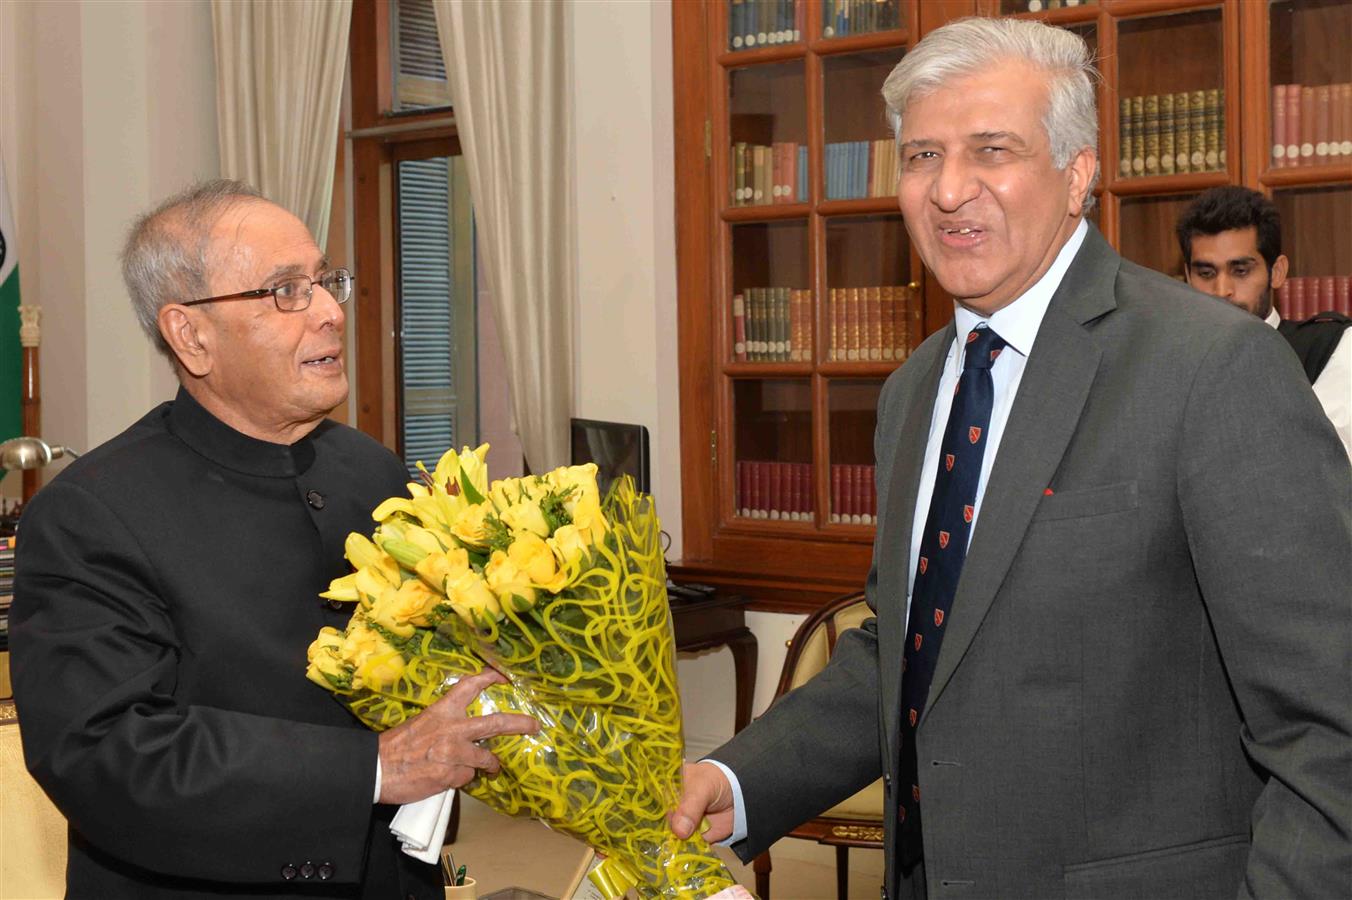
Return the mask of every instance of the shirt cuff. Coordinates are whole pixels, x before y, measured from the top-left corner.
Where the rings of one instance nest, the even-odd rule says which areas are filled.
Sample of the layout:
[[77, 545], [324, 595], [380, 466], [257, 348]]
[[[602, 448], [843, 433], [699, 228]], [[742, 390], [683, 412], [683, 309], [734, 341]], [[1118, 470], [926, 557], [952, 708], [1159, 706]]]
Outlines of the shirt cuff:
[[746, 814], [743, 797], [738, 778], [730, 768], [717, 760], [706, 758], [699, 761], [709, 763], [719, 768], [728, 779], [732, 794], [734, 818], [732, 833], [725, 840], [717, 842], [720, 846], [729, 847], [747, 838], [747, 827]]
[[379, 799], [381, 794], [382, 782], [382, 770], [379, 756], [377, 756], [377, 761], [375, 777], [375, 787], [374, 791], [373, 804], [379, 803]]

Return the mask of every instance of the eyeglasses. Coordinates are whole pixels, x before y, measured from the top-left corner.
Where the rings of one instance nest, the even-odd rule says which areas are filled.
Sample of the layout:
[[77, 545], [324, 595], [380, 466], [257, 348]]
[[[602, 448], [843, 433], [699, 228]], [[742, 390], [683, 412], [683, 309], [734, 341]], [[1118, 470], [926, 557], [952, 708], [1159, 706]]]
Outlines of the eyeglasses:
[[315, 279], [303, 274], [287, 276], [278, 280], [274, 287], [257, 289], [236, 293], [188, 301], [179, 305], [189, 306], [221, 301], [240, 299], [253, 299], [271, 295], [279, 311], [301, 311], [307, 309], [312, 302], [314, 284], [320, 285], [341, 305], [351, 297], [354, 278], [347, 268], [336, 268], [320, 273]]

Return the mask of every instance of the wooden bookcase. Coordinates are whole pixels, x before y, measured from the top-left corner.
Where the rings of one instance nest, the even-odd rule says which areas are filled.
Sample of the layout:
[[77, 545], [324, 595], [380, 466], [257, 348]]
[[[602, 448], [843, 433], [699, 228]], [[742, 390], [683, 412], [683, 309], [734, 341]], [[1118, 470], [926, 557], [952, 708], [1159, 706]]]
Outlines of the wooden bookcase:
[[[1093, 220], [1126, 258], [1178, 277], [1182, 267], [1173, 232], [1177, 215], [1202, 189], [1231, 182], [1270, 192], [1283, 212], [1285, 245], [1295, 275], [1352, 273], [1352, 243], [1341, 238], [1352, 223], [1352, 156], [1337, 156], [1323, 165], [1274, 167], [1270, 151], [1272, 85], [1352, 82], [1352, 58], [1344, 46], [1352, 27], [1352, 0], [1106, 0], [1027, 12], [1028, 0], [886, 0], [902, 27], [841, 37], [823, 37], [830, 1], [802, 0], [800, 40], [730, 51], [729, 0], [694, 0], [673, 5], [684, 550], [676, 576], [732, 587], [751, 596], [760, 609], [805, 610], [862, 585], [872, 552], [874, 526], [832, 521], [831, 467], [872, 464], [877, 392], [897, 361], [838, 361], [829, 356], [832, 289], [884, 285], [912, 285], [910, 346], [950, 321], [951, 300], [925, 271], [907, 239], [894, 198], [826, 199], [826, 145], [889, 137], [879, 87], [905, 49], [940, 24], [963, 15], [1017, 15], [1068, 28], [1084, 36], [1101, 60], [1099, 95], [1102, 173]], [[1213, 154], [1215, 170], [1125, 175], [1119, 170], [1120, 98], [1223, 89], [1224, 137]], [[735, 360], [732, 296], [751, 287], [770, 285], [811, 290], [812, 344], [804, 360], [749, 363]], [[788, 202], [744, 205], [733, 198], [735, 142], [807, 145], [807, 195]], [[738, 463], [775, 462], [809, 466], [812, 476], [811, 514], [777, 519], [748, 516], [738, 504]]]

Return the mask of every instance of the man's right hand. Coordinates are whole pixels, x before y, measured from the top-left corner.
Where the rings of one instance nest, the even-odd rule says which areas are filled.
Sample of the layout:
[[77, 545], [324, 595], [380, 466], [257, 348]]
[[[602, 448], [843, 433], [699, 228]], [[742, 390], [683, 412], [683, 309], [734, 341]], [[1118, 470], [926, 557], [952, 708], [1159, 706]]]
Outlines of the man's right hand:
[[719, 767], [706, 762], [682, 765], [683, 792], [676, 809], [669, 816], [669, 823], [677, 838], [686, 839], [694, 832], [696, 825], [707, 817], [710, 826], [702, 835], [712, 844], [731, 836], [734, 825], [733, 793], [727, 777]]
[[450, 788], [459, 788], [471, 781], [480, 770], [494, 775], [500, 768], [497, 758], [477, 742], [503, 734], [534, 734], [540, 730], [539, 724], [529, 715], [498, 713], [476, 717], [467, 716], [466, 707], [481, 692], [492, 684], [506, 682], [505, 678], [495, 670], [487, 669], [479, 674], [461, 679], [439, 700], [411, 719], [381, 734], [379, 740], [381, 779], [380, 804], [402, 804], [418, 801]]

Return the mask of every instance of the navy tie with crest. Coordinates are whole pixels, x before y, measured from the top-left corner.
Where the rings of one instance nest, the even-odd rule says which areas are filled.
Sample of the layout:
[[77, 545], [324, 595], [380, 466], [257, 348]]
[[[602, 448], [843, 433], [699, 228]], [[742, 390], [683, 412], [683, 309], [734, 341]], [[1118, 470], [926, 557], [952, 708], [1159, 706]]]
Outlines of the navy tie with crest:
[[910, 606], [903, 662], [901, 725], [901, 764], [899, 772], [900, 863], [910, 869], [923, 855], [915, 732], [925, 708], [942, 641], [968, 547], [994, 395], [991, 366], [1007, 343], [983, 323], [967, 334], [964, 363], [941, 444], [935, 484], [921, 540]]

